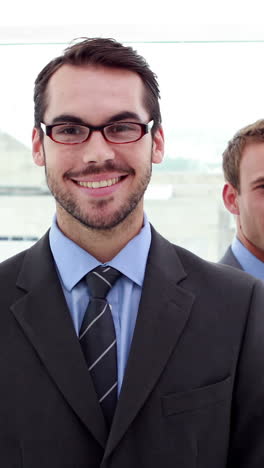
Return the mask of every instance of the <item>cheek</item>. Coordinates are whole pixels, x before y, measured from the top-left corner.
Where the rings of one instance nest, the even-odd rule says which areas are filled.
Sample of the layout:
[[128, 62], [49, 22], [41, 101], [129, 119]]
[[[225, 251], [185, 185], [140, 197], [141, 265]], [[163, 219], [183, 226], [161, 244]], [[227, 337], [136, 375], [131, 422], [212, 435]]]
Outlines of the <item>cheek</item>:
[[120, 163], [120, 165], [129, 168], [131, 168], [137, 171], [143, 170], [147, 164], [150, 164], [151, 160], [151, 150], [147, 147], [141, 144], [134, 143], [132, 147], [121, 147], [115, 148], [115, 160], [117, 164]]
[[152, 146], [149, 144], [139, 146], [135, 151], [133, 156], [136, 165], [141, 167], [145, 167], [151, 164], [152, 162]]
[[46, 166], [57, 172], [61, 171], [65, 169], [68, 170], [68, 168], [73, 166], [74, 162], [74, 159], [77, 160], [77, 158], [73, 158], [73, 154], [71, 148], [62, 148], [58, 147], [54, 148], [54, 146], [49, 146], [51, 147], [46, 146], [45, 148], [45, 152]]
[[244, 190], [244, 192], [243, 193], [241, 189], [242, 194], [238, 197], [240, 208], [241, 206], [242, 211], [247, 211], [247, 212], [253, 209], [258, 205], [260, 201], [259, 196], [260, 195], [255, 192], [252, 192]]
[[251, 225], [255, 225], [261, 223], [262, 223], [262, 219], [264, 216], [264, 196], [259, 196], [259, 194], [254, 194], [254, 196], [248, 197], [246, 197], [243, 201], [240, 208], [240, 217], [242, 221], [244, 220], [247, 224], [249, 228], [250, 226]]

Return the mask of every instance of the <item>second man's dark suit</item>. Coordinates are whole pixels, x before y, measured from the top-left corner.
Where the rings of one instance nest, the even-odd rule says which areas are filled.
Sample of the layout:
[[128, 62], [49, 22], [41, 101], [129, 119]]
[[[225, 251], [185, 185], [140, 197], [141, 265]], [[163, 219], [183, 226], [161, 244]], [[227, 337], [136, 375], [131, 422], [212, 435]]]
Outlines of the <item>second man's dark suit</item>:
[[0, 466], [4, 468], [226, 468], [264, 468], [264, 376], [263, 367], [264, 345], [264, 289], [260, 282], [234, 269], [205, 262], [185, 250], [171, 244], [153, 231], [138, 317], [119, 401], [109, 437], [86, 364], [79, 345], [52, 258], [47, 235], [30, 249], [2, 263], [0, 270]]
[[219, 263], [228, 265], [243, 270], [242, 266], [241, 265], [236, 258], [232, 251], [231, 247], [230, 245], [222, 258], [220, 259]]

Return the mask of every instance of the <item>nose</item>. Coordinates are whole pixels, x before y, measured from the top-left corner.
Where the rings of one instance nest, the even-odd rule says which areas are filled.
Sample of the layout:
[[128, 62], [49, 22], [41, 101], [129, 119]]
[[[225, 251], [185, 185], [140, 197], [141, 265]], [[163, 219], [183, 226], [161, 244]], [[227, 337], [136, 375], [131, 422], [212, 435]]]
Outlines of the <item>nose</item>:
[[100, 131], [93, 131], [93, 132], [87, 142], [83, 146], [83, 161], [85, 164], [94, 163], [102, 163], [107, 160], [114, 159], [115, 153], [111, 144], [106, 141]]

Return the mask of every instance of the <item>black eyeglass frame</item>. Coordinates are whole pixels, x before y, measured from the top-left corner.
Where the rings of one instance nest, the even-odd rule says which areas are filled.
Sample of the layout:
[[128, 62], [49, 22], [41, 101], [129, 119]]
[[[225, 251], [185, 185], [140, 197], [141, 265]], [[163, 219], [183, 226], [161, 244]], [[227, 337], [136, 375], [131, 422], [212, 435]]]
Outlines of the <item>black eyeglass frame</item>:
[[[114, 144], [126, 144], [133, 143], [140, 140], [145, 134], [149, 133], [152, 128], [154, 124], [154, 120], [152, 120], [147, 123], [131, 122], [124, 121], [118, 122], [114, 122], [104, 125], [99, 126], [95, 126], [84, 124], [80, 124], [68, 122], [61, 123], [49, 125], [47, 125], [43, 122], [40, 123], [40, 127], [45, 134], [53, 141], [59, 144], [68, 145], [76, 145], [81, 144], [88, 141], [94, 131], [100, 131], [105, 140], [109, 143]], [[113, 125], [117, 125], [120, 124], [135, 124], [141, 128], [141, 132], [140, 136], [136, 139], [131, 141], [125, 142], [114, 142], [108, 139], [104, 132], [105, 128], [109, 127]], [[88, 128], [90, 132], [89, 132], [88, 136], [84, 140], [80, 142], [72, 143], [63, 142], [55, 140], [52, 136], [52, 129], [59, 126], [63, 125], [67, 125], [78, 126]]]

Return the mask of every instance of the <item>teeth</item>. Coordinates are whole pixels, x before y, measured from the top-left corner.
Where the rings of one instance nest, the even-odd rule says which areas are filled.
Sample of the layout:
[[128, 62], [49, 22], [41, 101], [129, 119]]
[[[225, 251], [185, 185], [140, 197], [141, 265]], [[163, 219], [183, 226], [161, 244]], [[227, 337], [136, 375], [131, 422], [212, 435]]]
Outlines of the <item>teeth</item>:
[[106, 180], [90, 182], [78, 182], [79, 185], [84, 187], [96, 189], [97, 188], [105, 187], [113, 185], [117, 183], [120, 179], [120, 177], [116, 177], [116, 178]]

